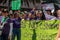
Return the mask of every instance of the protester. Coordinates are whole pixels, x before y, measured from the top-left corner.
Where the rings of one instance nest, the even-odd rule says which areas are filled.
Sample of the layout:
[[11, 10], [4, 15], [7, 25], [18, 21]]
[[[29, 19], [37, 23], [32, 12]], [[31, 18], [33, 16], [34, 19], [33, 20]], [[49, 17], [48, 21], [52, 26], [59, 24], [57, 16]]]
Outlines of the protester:
[[[7, 22], [8, 18], [8, 11], [6, 9], [2, 11], [2, 15], [4, 18], [4, 20], [2, 22], [3, 27], [2, 30], [2, 36], [1, 34], [2, 40], [8, 40], [8, 37], [10, 28], [10, 24]], [[3, 24], [4, 24], [4, 25], [3, 26]], [[7, 24], [8, 24], [8, 25], [7, 26]]]
[[33, 8], [31, 11], [31, 12], [33, 15], [36, 10], [36, 8]]
[[10, 30], [8, 38], [10, 40], [12, 39], [12, 35], [13, 25], [14, 18], [14, 14], [10, 14], [10, 19], [9, 17], [8, 21], [10, 24]]
[[27, 19], [27, 14], [25, 13], [23, 14], [22, 15], [22, 19], [25, 20]]
[[38, 11], [40, 12], [36, 13], [36, 20], [46, 20], [44, 13], [42, 11]]
[[59, 9], [55, 11], [57, 12], [55, 14], [54, 12], [54, 16], [58, 19], [56, 20], [60, 20], [60, 9]]
[[5, 9], [2, 11], [2, 15], [3, 19], [2, 17], [2, 23], [6, 21], [8, 21], [6, 20], [10, 17], [8, 17], [9, 13], [8, 15], [8, 11], [9, 10]]
[[53, 16], [50, 9], [46, 10], [46, 15], [45, 13], [46, 20], [55, 20], [56, 18], [57, 17]]
[[28, 16], [27, 20], [32, 20], [32, 13], [29, 13]]
[[16, 35], [17, 36], [17, 40], [20, 40], [21, 30], [20, 31], [21, 26], [20, 22], [21, 24], [21, 19], [18, 13], [15, 13], [14, 15], [15, 19], [13, 23], [13, 31], [12, 40], [15, 40]]
[[[33, 10], [31, 10], [29, 13], [28, 11], [20, 11], [20, 10], [18, 10], [14, 12], [11, 9], [10, 12], [7, 11], [7, 9], [2, 10], [2, 14], [0, 15], [0, 20], [2, 20], [2, 21], [0, 21], [0, 22], [3, 25], [4, 24], [4, 26], [3, 27], [2, 35], [1, 35], [3, 40], [6, 39], [6, 40], [11, 39], [14, 40], [17, 35], [17, 40], [20, 40], [21, 38], [20, 39], [21, 31], [20, 28], [21, 28], [21, 20], [60, 20], [60, 9], [56, 10], [56, 13], [55, 13], [52, 15], [51, 10], [46, 10], [46, 13], [43, 13], [43, 11], [40, 10], [37, 10], [34, 7]], [[11, 27], [10, 23], [13, 23], [13, 26]], [[5, 23], [5, 24], [4, 23]], [[8, 25], [7, 25], [8, 24]], [[12, 37], [12, 38], [11, 38]]]

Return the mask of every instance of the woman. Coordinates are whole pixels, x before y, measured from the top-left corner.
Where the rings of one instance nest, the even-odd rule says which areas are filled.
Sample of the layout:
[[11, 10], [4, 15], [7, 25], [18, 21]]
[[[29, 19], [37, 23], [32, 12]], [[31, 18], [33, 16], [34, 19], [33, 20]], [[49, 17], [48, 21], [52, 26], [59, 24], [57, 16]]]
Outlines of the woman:
[[8, 23], [10, 24], [10, 29], [8, 39], [11, 40], [12, 36], [13, 24], [14, 18], [14, 14], [12, 14], [8, 15], [11, 17], [8, 19]]
[[13, 23], [13, 31], [12, 40], [15, 40], [16, 35], [17, 36], [17, 40], [20, 40], [21, 30], [20, 31], [21, 26], [20, 25], [21, 19], [18, 13], [15, 13], [14, 15], [15, 19]]
[[28, 20], [34, 20], [34, 14], [30, 13], [29, 12], [27, 19]]
[[[2, 15], [4, 20], [2, 20], [2, 24], [3, 26], [2, 30], [2, 34], [1, 37], [2, 35], [2, 40], [8, 40], [9, 33], [10, 29], [10, 26], [8, 22], [6, 21], [9, 19], [8, 16], [8, 11], [6, 9], [2, 11]], [[8, 24], [8, 25], [7, 26], [7, 24]]]
[[56, 17], [52, 15], [51, 10], [48, 9], [48, 11], [47, 9], [45, 14], [46, 20], [55, 20], [56, 18]]
[[35, 19], [38, 20], [46, 20], [44, 13], [42, 11], [38, 11], [40, 12], [36, 13]]
[[22, 20], [26, 20], [27, 18], [27, 14], [25, 13], [23, 14], [22, 15]]
[[56, 18], [56, 19], [60, 20], [60, 9], [56, 10], [56, 12], [54, 14], [54, 15]]

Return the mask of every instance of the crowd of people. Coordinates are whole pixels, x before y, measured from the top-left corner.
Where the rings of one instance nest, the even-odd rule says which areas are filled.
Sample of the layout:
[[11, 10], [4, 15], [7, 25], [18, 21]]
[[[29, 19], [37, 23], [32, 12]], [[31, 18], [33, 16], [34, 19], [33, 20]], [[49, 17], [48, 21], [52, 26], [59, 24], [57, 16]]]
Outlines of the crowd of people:
[[[20, 40], [21, 31], [20, 33], [21, 30], [20, 29], [21, 25], [20, 27], [21, 23], [20, 24], [21, 20], [60, 20], [60, 9], [59, 9], [54, 12], [52, 14], [50, 9], [48, 10], [44, 10], [47, 12], [45, 13], [41, 10], [36, 10], [34, 7], [30, 12], [17, 10], [13, 12], [11, 11], [13, 10], [8, 11], [7, 9], [2, 9], [4, 10], [0, 11], [0, 29], [2, 29], [2, 34], [0, 31], [1, 36], [0, 34], [1, 38], [1, 40], [6, 40], [10, 39], [10, 36], [12, 36], [12, 37], [11, 40], [14, 40], [16, 35], [17, 35], [17, 40]], [[13, 30], [12, 28], [13, 25]], [[12, 35], [12, 34], [13, 34], [14, 35]]]
[[[18, 15], [21, 19], [28, 20], [59, 20], [60, 18], [60, 9], [57, 10], [52, 13], [50, 9], [44, 11], [47, 11], [45, 13], [41, 10], [35, 10], [35, 8], [33, 8], [30, 12], [17, 10], [17, 11], [12, 12], [12, 10], [9, 11], [9, 13], [8, 10], [6, 8], [5, 10], [7, 10], [7, 11], [3, 12], [5, 11], [1, 11], [0, 12], [1, 12], [0, 15], [0, 16], [4, 15], [2, 16], [8, 16], [8, 18], [12, 18], [10, 17], [14, 16], [14, 18], [17, 13]], [[5, 12], [7, 12], [7, 13], [5, 13]]]

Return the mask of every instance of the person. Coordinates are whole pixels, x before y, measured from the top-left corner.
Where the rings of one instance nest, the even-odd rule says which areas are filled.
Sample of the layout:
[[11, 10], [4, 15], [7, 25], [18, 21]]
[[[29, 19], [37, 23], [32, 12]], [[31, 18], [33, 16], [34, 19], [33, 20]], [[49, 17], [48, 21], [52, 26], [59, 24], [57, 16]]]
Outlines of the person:
[[22, 19], [25, 20], [27, 19], [27, 14], [25, 13], [23, 14], [22, 15]]
[[[3, 27], [2, 28], [2, 36], [1, 34], [2, 40], [8, 40], [8, 38], [10, 27], [9, 23], [7, 22], [8, 18], [8, 10], [4, 9], [2, 12], [2, 17], [3, 15], [4, 19], [2, 22]], [[8, 25], [7, 26], [7, 24], [8, 24]]]
[[20, 40], [21, 32], [20, 27], [21, 29], [21, 22], [20, 24], [21, 20], [21, 19], [18, 13], [16, 13], [14, 14], [14, 18], [15, 20], [13, 22], [13, 31], [12, 40], [15, 40], [16, 35], [17, 36], [17, 40]]
[[36, 18], [34, 19], [39, 20], [46, 20], [44, 13], [40, 10], [40, 11], [36, 13]]
[[56, 17], [52, 15], [51, 10], [52, 9], [48, 9], [48, 11], [47, 9], [45, 14], [46, 20], [55, 20], [56, 18]]
[[10, 24], [10, 29], [8, 39], [11, 40], [12, 39], [12, 35], [13, 25], [14, 18], [14, 14], [10, 14], [10, 19], [9, 17], [8, 21]]
[[3, 10], [2, 11], [2, 17], [3, 17], [1, 22], [3, 23], [3, 22], [7, 21], [8, 18], [9, 20], [8, 14], [9, 16], [8, 11], [9, 10], [5, 9]]
[[33, 14], [31, 13], [29, 13], [27, 19], [28, 20], [33, 20]]
[[56, 12], [54, 13], [54, 17], [55, 16], [57, 20], [60, 20], [60, 9], [56, 10]]
[[34, 13], [36, 10], [35, 6], [30, 12], [30, 13], [34, 14]]
[[51, 10], [52, 9], [47, 9], [46, 11], [48, 15], [52, 15]]

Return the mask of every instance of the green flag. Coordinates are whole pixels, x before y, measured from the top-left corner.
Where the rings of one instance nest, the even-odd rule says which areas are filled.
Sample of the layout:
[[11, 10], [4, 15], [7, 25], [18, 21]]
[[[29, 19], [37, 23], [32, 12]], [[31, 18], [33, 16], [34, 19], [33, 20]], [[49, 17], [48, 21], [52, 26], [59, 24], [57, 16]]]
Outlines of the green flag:
[[12, 9], [13, 10], [19, 10], [21, 7], [21, 0], [12, 0], [12, 5], [11, 3]]

